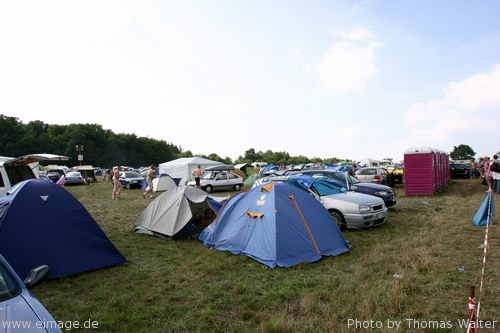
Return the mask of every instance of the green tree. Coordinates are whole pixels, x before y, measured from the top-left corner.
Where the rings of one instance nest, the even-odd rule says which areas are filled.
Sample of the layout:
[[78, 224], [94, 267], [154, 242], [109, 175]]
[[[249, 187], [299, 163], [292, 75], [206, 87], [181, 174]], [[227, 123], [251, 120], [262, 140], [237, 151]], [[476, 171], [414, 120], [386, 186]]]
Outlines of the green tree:
[[476, 154], [476, 153], [469, 145], [461, 144], [459, 145], [454, 147], [453, 151], [450, 154], [450, 158], [454, 160], [469, 160], [473, 159]]

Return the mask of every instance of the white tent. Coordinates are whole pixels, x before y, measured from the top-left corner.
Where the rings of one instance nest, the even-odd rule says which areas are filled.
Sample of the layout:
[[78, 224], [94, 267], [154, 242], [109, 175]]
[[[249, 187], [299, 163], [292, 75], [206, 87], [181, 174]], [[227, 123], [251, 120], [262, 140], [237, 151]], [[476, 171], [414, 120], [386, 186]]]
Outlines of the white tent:
[[192, 175], [193, 170], [199, 165], [204, 169], [210, 166], [218, 165], [222, 165], [223, 163], [206, 159], [199, 157], [190, 157], [188, 158], [181, 158], [171, 161], [159, 164], [160, 174], [164, 173], [169, 175], [173, 178], [180, 178], [179, 185], [186, 185], [188, 181], [195, 179]]
[[[140, 215], [137, 221], [134, 229], [136, 233], [164, 236], [177, 236], [182, 229], [184, 234], [187, 235], [194, 233], [195, 229], [194, 225], [187, 225], [193, 217], [193, 214], [203, 214], [206, 209], [210, 208], [207, 198], [207, 193], [199, 189], [192, 187], [175, 187], [167, 190], [153, 200]], [[192, 227], [187, 229], [184, 227]]]
[[156, 192], [166, 191], [174, 188], [177, 187], [177, 186], [174, 180], [170, 176], [166, 174], [163, 174], [153, 179], [153, 191]]
[[361, 167], [379, 167], [382, 162], [382, 161], [369, 158], [366, 158], [359, 161], [358, 160], [358, 165]]

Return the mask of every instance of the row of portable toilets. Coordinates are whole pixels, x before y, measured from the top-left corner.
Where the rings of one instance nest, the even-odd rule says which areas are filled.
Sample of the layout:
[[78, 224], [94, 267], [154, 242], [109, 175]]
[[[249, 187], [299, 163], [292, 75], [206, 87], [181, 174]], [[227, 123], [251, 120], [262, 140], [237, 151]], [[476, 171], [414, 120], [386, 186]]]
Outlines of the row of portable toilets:
[[441, 150], [435, 149], [428, 147], [423, 147], [419, 148], [409, 148], [405, 150], [404, 157], [404, 161], [405, 195], [412, 196], [427, 195], [431, 195], [446, 185], [450, 181], [449, 158], [449, 154]]

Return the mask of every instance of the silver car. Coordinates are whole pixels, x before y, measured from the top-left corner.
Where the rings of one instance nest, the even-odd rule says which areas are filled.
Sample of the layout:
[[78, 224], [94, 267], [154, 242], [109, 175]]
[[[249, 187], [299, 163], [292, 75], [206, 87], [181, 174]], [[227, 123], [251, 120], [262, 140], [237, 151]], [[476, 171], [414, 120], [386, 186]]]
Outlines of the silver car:
[[[217, 190], [238, 191], [243, 187], [243, 178], [240, 176], [230, 171], [223, 170], [219, 171], [209, 171], [204, 174], [200, 180], [201, 189], [209, 193]], [[187, 184], [190, 186], [195, 186], [195, 181], [191, 181]]]
[[62, 332], [57, 322], [40, 302], [28, 289], [30, 289], [45, 279], [48, 275], [48, 266], [44, 265], [34, 268], [28, 275], [23, 282], [1, 254], [0, 256], [0, 332], [31, 332], [60, 333]]
[[87, 184], [85, 180], [79, 171], [70, 171], [72, 172], [68, 172], [65, 176], [64, 183], [65, 186], [72, 185], [80, 185]]
[[261, 181], [260, 185], [273, 181], [285, 181], [290, 184], [298, 187], [308, 192], [323, 204], [323, 205], [335, 219], [341, 229], [360, 229], [367, 228], [384, 224], [387, 220], [388, 210], [381, 198], [366, 194], [349, 191], [340, 183], [333, 180], [327, 177], [313, 177], [309, 175], [291, 175], [293, 176], [270, 177]]

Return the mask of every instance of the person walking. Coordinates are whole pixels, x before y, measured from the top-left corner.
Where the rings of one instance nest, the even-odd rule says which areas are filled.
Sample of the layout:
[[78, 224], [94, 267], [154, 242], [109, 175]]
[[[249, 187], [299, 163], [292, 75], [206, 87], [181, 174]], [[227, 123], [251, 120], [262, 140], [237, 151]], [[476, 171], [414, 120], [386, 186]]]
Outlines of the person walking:
[[123, 187], [121, 183], [119, 178], [120, 176], [121, 167], [119, 166], [118, 166], [114, 168], [113, 173], [113, 186], [112, 199], [120, 199], [120, 194]]
[[150, 194], [150, 198], [153, 199], [153, 195], [154, 191], [153, 181], [155, 177], [155, 171], [156, 167], [155, 164], [151, 164], [150, 167], [149, 167], [146, 175], [147, 187], [146, 191], [143, 193], [143, 197], [144, 199], [149, 192]]
[[197, 165], [197, 166], [193, 171], [192, 175], [194, 176], [195, 182], [195, 187], [197, 188], [201, 188], [201, 176], [203, 175], [203, 171], [201, 167], [201, 165]]

